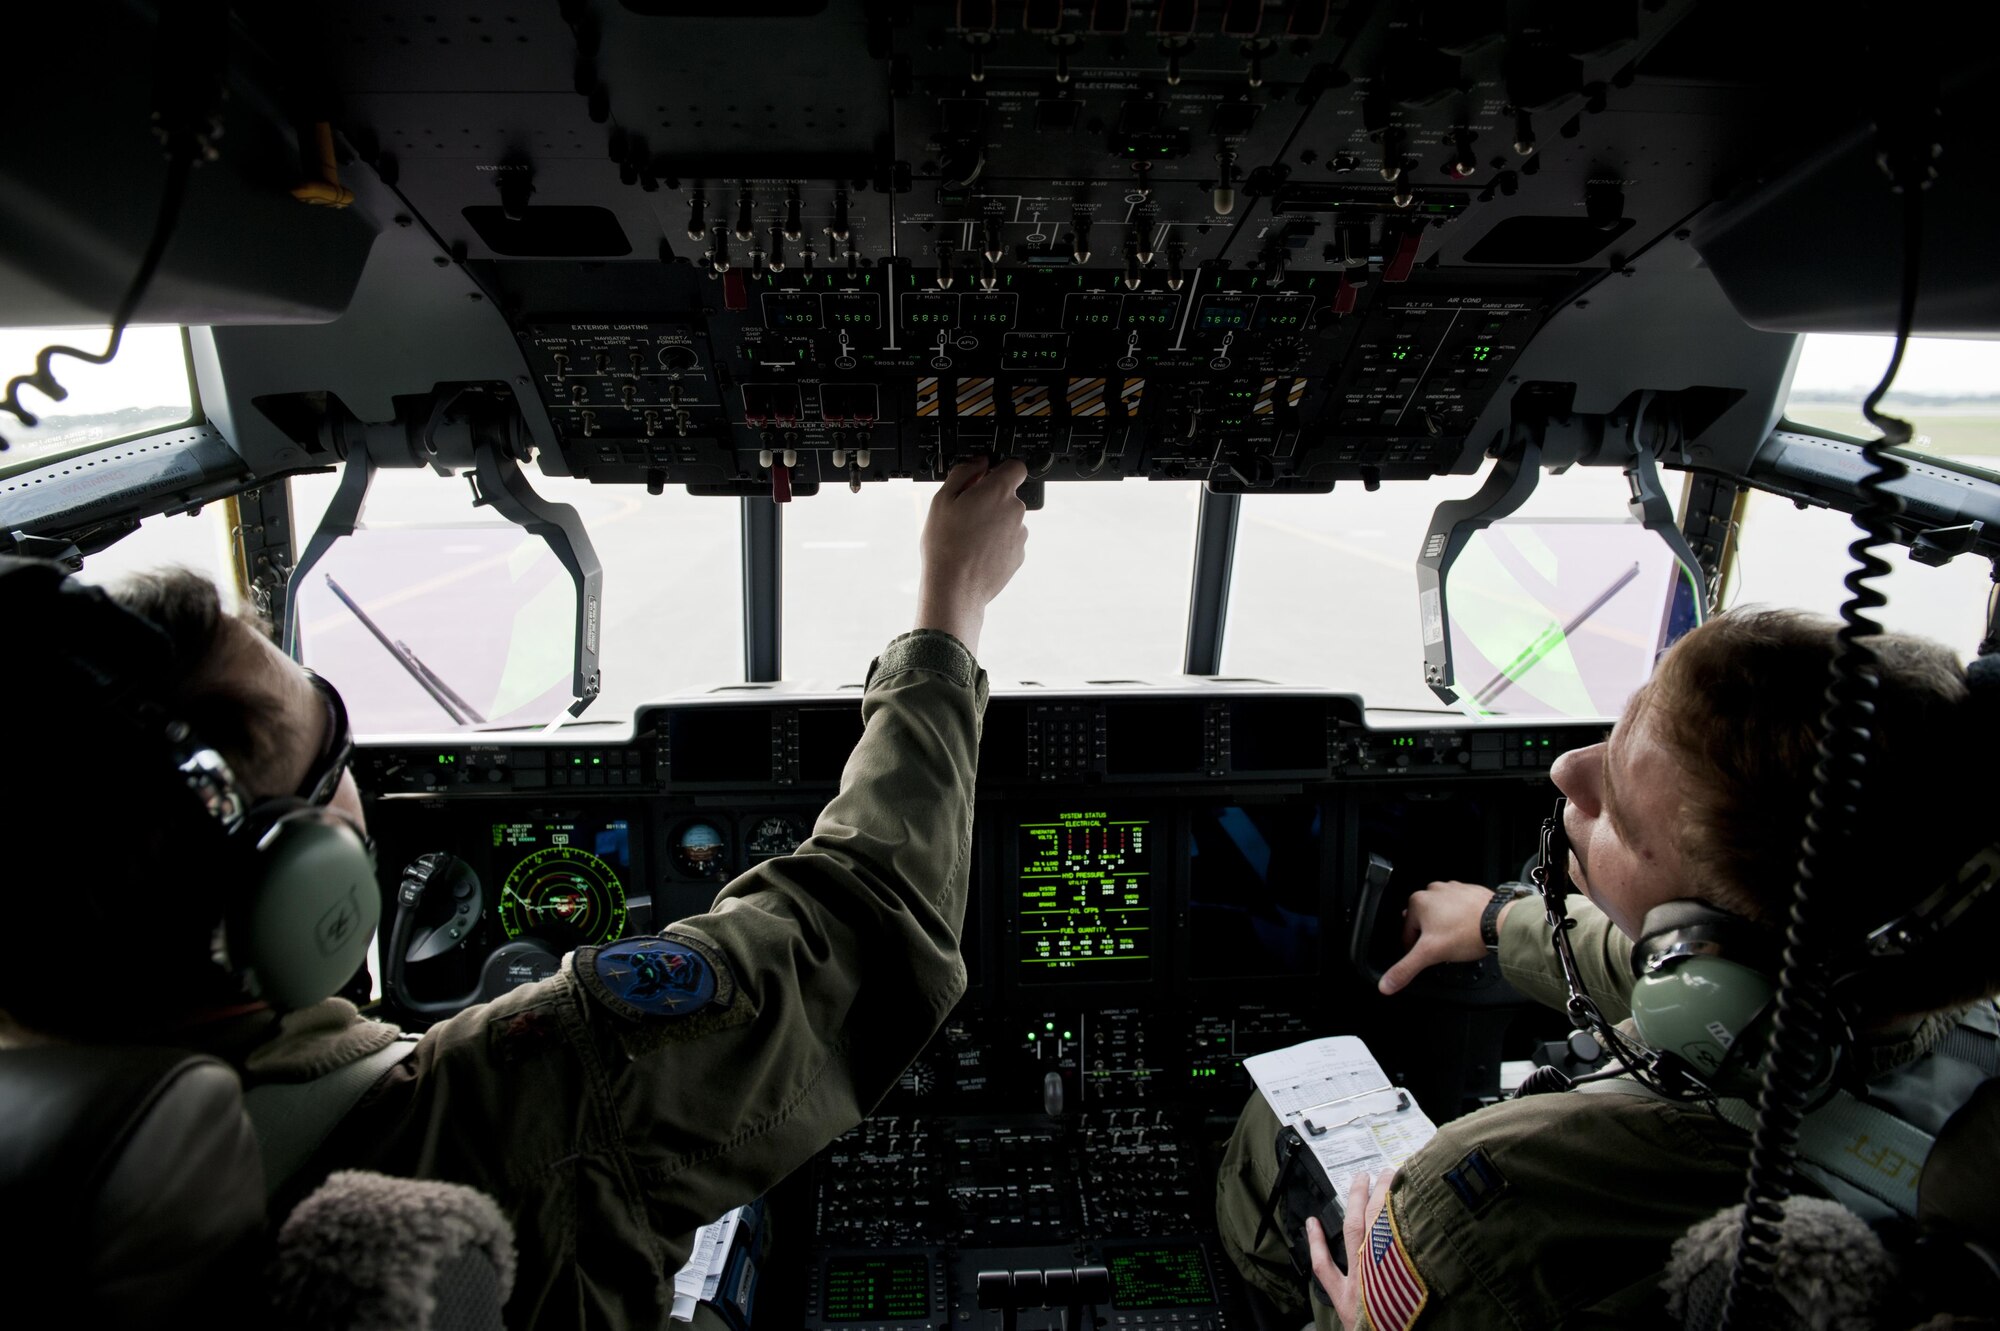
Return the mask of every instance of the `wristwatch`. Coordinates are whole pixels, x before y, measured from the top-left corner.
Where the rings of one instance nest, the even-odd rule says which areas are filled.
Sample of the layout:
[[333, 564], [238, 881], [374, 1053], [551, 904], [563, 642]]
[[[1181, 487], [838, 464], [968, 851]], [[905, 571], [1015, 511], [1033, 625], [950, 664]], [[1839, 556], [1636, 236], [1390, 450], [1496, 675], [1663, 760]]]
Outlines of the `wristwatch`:
[[1479, 926], [1481, 938], [1489, 953], [1497, 954], [1499, 947], [1498, 929], [1500, 912], [1506, 904], [1525, 894], [1522, 884], [1508, 883], [1496, 888], [1481, 914]]

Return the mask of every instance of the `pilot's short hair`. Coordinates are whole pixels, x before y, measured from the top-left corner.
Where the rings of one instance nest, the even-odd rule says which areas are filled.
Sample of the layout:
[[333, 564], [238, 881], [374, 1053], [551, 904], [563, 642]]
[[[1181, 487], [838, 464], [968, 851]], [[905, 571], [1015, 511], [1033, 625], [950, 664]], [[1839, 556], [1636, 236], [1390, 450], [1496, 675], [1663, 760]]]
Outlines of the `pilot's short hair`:
[[[163, 742], [156, 743], [77, 666], [66, 662], [54, 626], [64, 622], [52, 606], [44, 623], [34, 610], [8, 628], [19, 636], [0, 660], [0, 693], [10, 704], [10, 747], [0, 803], [0, 838], [11, 848], [4, 884], [16, 925], [0, 971], [0, 1009], [21, 1025], [47, 1034], [87, 1039], [146, 1038], [145, 1025], [244, 1001], [241, 988], [211, 962], [213, 931], [233, 866], [190, 803]], [[91, 659], [90, 666], [159, 711], [185, 721], [229, 762], [247, 788], [257, 792], [283, 737], [283, 714], [275, 698], [228, 688], [215, 673], [226, 651], [239, 648], [214, 585], [197, 573], [177, 568], [105, 587], [113, 600], [161, 629], [170, 646], [165, 665]]]
[[[1792, 897], [1819, 752], [1829, 666], [1837, 648], [1838, 622], [1798, 611], [1753, 609], [1722, 613], [1675, 645], [1627, 711], [1628, 724], [1644, 715], [1687, 777], [1678, 836], [1684, 869], [1702, 897], [1775, 928], [1783, 927]], [[1999, 707], [1968, 689], [1964, 667], [1947, 647], [1913, 635], [1881, 634], [1862, 639], [1873, 649], [1879, 680], [1872, 721], [1874, 740], [1859, 821], [1819, 890], [1829, 938], [1852, 947], [1868, 929], [1917, 902], [1997, 833], [1990, 820], [1996, 793], [1990, 762]], [[2000, 948], [1986, 939], [1978, 949], [1947, 943], [1921, 966], [1877, 966], [1857, 992], [1870, 1015], [1884, 1017], [1942, 1010], [2000, 990]]]
[[182, 720], [228, 761], [238, 782], [257, 795], [273, 794], [273, 774], [284, 768], [284, 711], [274, 694], [238, 689], [219, 678], [223, 654], [237, 645], [226, 634], [232, 622], [238, 630], [269, 636], [270, 624], [254, 614], [232, 614], [225, 610], [216, 587], [206, 576], [184, 567], [169, 567], [157, 571], [131, 574], [106, 585], [105, 590], [121, 606], [161, 629], [174, 645], [174, 658], [184, 668], [166, 684], [172, 695], [161, 700], [165, 709]]

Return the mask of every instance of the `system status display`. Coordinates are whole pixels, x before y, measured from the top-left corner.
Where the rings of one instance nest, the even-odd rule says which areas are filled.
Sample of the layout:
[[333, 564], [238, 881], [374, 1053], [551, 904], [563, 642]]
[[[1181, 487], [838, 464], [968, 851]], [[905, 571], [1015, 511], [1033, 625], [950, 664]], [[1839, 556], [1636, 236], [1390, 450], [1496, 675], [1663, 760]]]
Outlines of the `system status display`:
[[1141, 979], [1151, 968], [1152, 857], [1150, 820], [1118, 818], [1101, 811], [1063, 812], [1044, 820], [1019, 825], [1019, 961], [1030, 980], [1057, 981]]
[[928, 1259], [921, 1255], [887, 1255], [830, 1259], [825, 1269], [822, 1296], [822, 1317], [829, 1322], [918, 1321], [930, 1315]]

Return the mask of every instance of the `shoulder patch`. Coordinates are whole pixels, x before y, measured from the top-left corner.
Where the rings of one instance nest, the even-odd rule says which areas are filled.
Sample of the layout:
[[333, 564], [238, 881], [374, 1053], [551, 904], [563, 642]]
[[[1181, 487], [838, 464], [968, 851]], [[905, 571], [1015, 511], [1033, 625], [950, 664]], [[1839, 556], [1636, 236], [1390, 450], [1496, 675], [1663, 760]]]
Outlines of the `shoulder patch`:
[[1444, 1173], [1444, 1180], [1468, 1212], [1475, 1217], [1481, 1215], [1506, 1190], [1508, 1183], [1482, 1147], [1475, 1147], [1455, 1166]]
[[594, 955], [579, 956], [579, 970], [589, 991], [614, 1012], [632, 1019], [686, 1016], [729, 1005], [734, 993], [733, 979], [720, 959], [694, 941], [669, 935], [626, 939], [594, 950]]
[[1409, 1331], [1427, 1302], [1429, 1290], [1407, 1252], [1393, 1213], [1393, 1196], [1386, 1199], [1366, 1238], [1365, 1250], [1361, 1255], [1361, 1306], [1373, 1331]]

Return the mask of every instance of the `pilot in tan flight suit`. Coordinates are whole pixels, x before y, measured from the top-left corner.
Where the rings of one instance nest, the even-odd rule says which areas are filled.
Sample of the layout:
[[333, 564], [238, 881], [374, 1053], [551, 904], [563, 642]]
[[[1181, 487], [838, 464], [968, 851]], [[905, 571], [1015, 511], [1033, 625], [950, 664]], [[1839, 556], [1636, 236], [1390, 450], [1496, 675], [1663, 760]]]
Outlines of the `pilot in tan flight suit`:
[[[872, 665], [862, 703], [865, 728], [834, 797], [796, 853], [758, 864], [722, 889], [711, 911], [648, 936], [575, 951], [554, 977], [443, 1021], [360, 1101], [314, 1158], [302, 1183], [345, 1167], [469, 1184], [496, 1197], [513, 1224], [520, 1258], [506, 1317], [511, 1327], [667, 1327], [673, 1280], [698, 1226], [756, 1198], [862, 1117], [887, 1093], [961, 995], [966, 979], [958, 943], [967, 894], [977, 748], [988, 685], [974, 658], [985, 608], [1010, 580], [1025, 555], [1021, 462], [956, 467], [934, 498], [922, 539], [923, 570], [915, 630], [892, 641]], [[22, 1030], [80, 1038], [190, 1042], [208, 1030], [254, 1080], [310, 1081], [384, 1046], [396, 1033], [336, 998], [281, 1018], [246, 1004], [176, 1012], [171, 992], [121, 1004], [122, 1027], [79, 1031], [80, 1009], [38, 1000], [33, 959], [0, 977], [0, 1004]], [[189, 671], [209, 726], [226, 735], [233, 705], [239, 742], [223, 755], [269, 790], [294, 790], [329, 739], [318, 690], [263, 638], [225, 617], [210, 635], [211, 654]], [[332, 803], [361, 818], [351, 775]], [[1, 814], [17, 829], [23, 808]]]
[[[1359, 1179], [1345, 1199], [1345, 1234], [1320, 1235], [1317, 1221], [1305, 1222], [1317, 1279], [1330, 1301], [1310, 1300], [1314, 1326], [1380, 1330], [1672, 1326], [1660, 1285], [1672, 1245], [1693, 1224], [1743, 1200], [1749, 1134], [1694, 1101], [1670, 1101], [1625, 1079], [1506, 1101], [1446, 1124], [1390, 1178]], [[1552, 776], [1565, 796], [1571, 879], [1590, 902], [1572, 907], [1574, 951], [1587, 989], [1611, 1022], [1630, 1015], [1632, 941], [1656, 906], [1690, 897], [1761, 923], [1781, 918], [1790, 894], [1836, 624], [1790, 613], [1736, 613], [1714, 619], [1675, 646], [1604, 743], [1563, 755]], [[1893, 636], [1874, 640], [1883, 660], [1879, 754], [1867, 824], [1833, 910], [1837, 936], [1853, 937], [1915, 905], [1992, 839], [1993, 776], [1986, 766], [2000, 704], [2000, 673], [1986, 657], [1968, 673], [1936, 644]], [[2000, 974], [1988, 923], [1964, 920], [1918, 964], [1875, 963], [1856, 995], [1863, 1029], [1856, 1057], [1870, 1100], [1896, 1105], [1903, 1119], [1931, 1135], [1992, 1071]], [[1380, 982], [1392, 994], [1433, 963], [1497, 956], [1505, 978], [1531, 997], [1562, 1008], [1566, 992], [1541, 905], [1532, 898], [1503, 902], [1479, 884], [1439, 881], [1412, 895], [1404, 929], [1408, 952]], [[1217, 1210], [1224, 1245], [1244, 1276], [1285, 1314], [1307, 1317], [1307, 1291], [1276, 1228], [1259, 1229], [1276, 1176], [1277, 1119], [1261, 1095], [1251, 1097], [1218, 1174]], [[1819, 1189], [1809, 1171], [1801, 1186], [1849, 1200], [1838, 1178]], [[1346, 1275], [1334, 1263], [1329, 1243], [1346, 1245]]]

